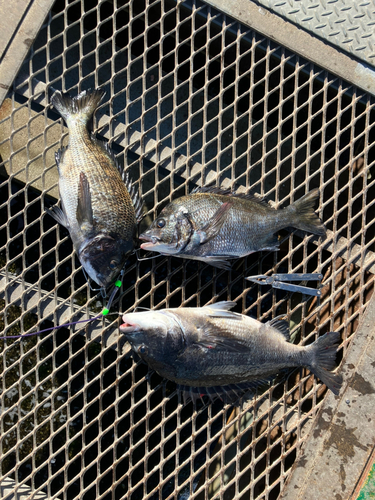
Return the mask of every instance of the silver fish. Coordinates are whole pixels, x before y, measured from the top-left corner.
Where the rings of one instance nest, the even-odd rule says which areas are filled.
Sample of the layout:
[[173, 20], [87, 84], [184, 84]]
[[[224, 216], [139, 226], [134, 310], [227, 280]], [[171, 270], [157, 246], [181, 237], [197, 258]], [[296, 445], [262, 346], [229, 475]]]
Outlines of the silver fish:
[[90, 278], [104, 289], [116, 280], [129, 254], [133, 248], [137, 218], [141, 218], [142, 202], [132, 189], [130, 196], [131, 183], [125, 174], [121, 175], [115, 159], [107, 144], [101, 142], [88, 132], [87, 124], [104, 96], [104, 92], [100, 88], [93, 91], [85, 91], [73, 98], [56, 90], [51, 99], [51, 103], [65, 120], [69, 130], [69, 146], [58, 151], [55, 156], [59, 174], [59, 189], [61, 201], [61, 209], [55, 206], [47, 212], [68, 229], [80, 262]]
[[314, 211], [314, 205], [318, 196], [318, 189], [313, 190], [291, 205], [281, 210], [272, 209], [268, 203], [250, 194], [245, 195], [218, 188], [207, 187], [198, 189], [189, 195], [178, 198], [167, 205], [147, 230], [138, 237], [146, 242], [141, 245], [142, 249], [154, 251], [162, 254], [203, 261], [220, 268], [229, 269], [228, 260], [245, 256], [257, 251], [278, 249], [278, 240], [274, 233], [289, 226], [320, 235], [325, 235], [326, 230]]
[[324, 335], [310, 345], [302, 346], [289, 343], [289, 326], [287, 321], [277, 318], [264, 324], [250, 317], [229, 311], [235, 306], [235, 302], [220, 302], [200, 308], [180, 308], [131, 313], [123, 315], [123, 323], [119, 329], [130, 343], [133, 349], [148, 365], [162, 376], [177, 383], [184, 392], [186, 398], [196, 399], [200, 395], [218, 396], [232, 401], [237, 398], [246, 390], [253, 389], [260, 384], [269, 383], [270, 377], [287, 368], [306, 367], [336, 394], [340, 391], [342, 376], [330, 372], [335, 366], [336, 345], [339, 341], [339, 333], [332, 332]]

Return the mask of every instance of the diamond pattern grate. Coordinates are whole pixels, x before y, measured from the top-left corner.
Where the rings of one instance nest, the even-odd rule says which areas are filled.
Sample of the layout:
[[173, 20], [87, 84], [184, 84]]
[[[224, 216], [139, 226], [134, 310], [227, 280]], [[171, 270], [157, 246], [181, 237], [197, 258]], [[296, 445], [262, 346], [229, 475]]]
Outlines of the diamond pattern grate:
[[[161, 258], [138, 262], [133, 255], [128, 262], [121, 296], [112, 310], [125, 312], [137, 307], [156, 308], [203, 305], [212, 300], [236, 300], [237, 310], [265, 321], [279, 314], [289, 313], [297, 342], [310, 342], [325, 331], [336, 330], [342, 334], [341, 360], [372, 293], [375, 267], [374, 252], [374, 102], [370, 96], [199, 1], [56, 1], [0, 110], [1, 129], [0, 136], [1, 327], [5, 335], [14, 335], [93, 315], [103, 308], [102, 300], [89, 290], [65, 229], [55, 224], [44, 210], [58, 198], [54, 151], [68, 140], [66, 127], [48, 103], [54, 90], [59, 89], [73, 93], [101, 85], [108, 92], [92, 123], [95, 132], [109, 141], [120, 162], [126, 164], [146, 203], [148, 222], [172, 199], [209, 182], [246, 189], [251, 188], [279, 205], [291, 203], [316, 186], [320, 188], [319, 213], [329, 231], [326, 239], [283, 230], [279, 253], [259, 253], [234, 263], [232, 271], [221, 271], [199, 263]], [[175, 386], [144, 366], [117, 334], [118, 318], [117, 314], [82, 329], [64, 329], [21, 341], [1, 341], [0, 378], [0, 484], [29, 498], [79, 499], [276, 499], [326, 391], [306, 370], [295, 371], [258, 396], [234, 409], [221, 403], [182, 406]], [[244, 277], [254, 273], [323, 272], [325, 287], [319, 300], [248, 284]]]

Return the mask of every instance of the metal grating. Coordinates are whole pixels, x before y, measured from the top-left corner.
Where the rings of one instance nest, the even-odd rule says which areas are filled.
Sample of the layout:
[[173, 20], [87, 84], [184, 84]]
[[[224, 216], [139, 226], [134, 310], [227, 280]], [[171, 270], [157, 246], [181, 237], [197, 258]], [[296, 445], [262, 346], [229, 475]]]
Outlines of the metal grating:
[[[283, 231], [279, 253], [258, 253], [235, 263], [230, 273], [198, 263], [163, 258], [137, 262], [134, 256], [128, 262], [121, 298], [112, 310], [125, 312], [136, 306], [156, 308], [203, 305], [212, 300], [236, 300], [239, 310], [263, 321], [287, 312], [296, 331], [296, 341], [309, 342], [330, 329], [343, 333], [340, 355], [344, 354], [373, 291], [375, 264], [374, 103], [371, 97], [199, 1], [56, 1], [1, 108], [1, 208], [1, 321], [5, 336], [59, 324], [72, 316], [76, 319], [101, 311], [102, 303], [88, 288], [66, 231], [43, 212], [57, 197], [57, 174], [52, 153], [68, 138], [65, 126], [47, 103], [54, 89], [75, 92], [103, 85], [108, 95], [95, 116], [93, 129], [109, 140], [119, 159], [129, 167], [152, 218], [173, 198], [189, 192], [192, 187], [213, 181], [225, 186], [251, 187], [278, 204], [289, 204], [314, 187], [320, 187], [320, 215], [329, 229], [327, 240]], [[221, 403], [181, 406], [175, 385], [162, 379], [132, 354], [117, 333], [117, 315], [81, 330], [61, 329], [37, 338], [1, 342], [0, 483], [3, 489], [22, 498], [85, 499], [276, 499], [324, 397], [325, 389], [303, 369], [295, 371], [264, 393], [234, 409]], [[320, 298], [314, 299], [248, 284], [245, 275], [278, 272], [323, 272], [326, 285]]]

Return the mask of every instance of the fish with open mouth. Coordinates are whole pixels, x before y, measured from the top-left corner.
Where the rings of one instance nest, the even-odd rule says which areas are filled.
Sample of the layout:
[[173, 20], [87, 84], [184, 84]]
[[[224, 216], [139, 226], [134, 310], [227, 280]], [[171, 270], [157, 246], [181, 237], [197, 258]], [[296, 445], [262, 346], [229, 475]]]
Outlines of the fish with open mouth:
[[104, 289], [116, 280], [134, 246], [134, 240], [137, 222], [141, 217], [142, 203], [126, 174], [122, 173], [108, 145], [100, 141], [88, 133], [87, 124], [106, 93], [100, 89], [85, 91], [73, 98], [56, 90], [50, 101], [66, 122], [69, 132], [69, 142], [67, 147], [59, 150], [55, 155], [59, 176], [59, 189], [62, 208], [56, 206], [47, 211], [54, 219], [68, 229], [76, 252], [81, 263], [88, 276]]
[[194, 400], [203, 395], [207, 395], [212, 399], [217, 396], [227, 401], [234, 401], [247, 390], [254, 390], [259, 385], [269, 383], [273, 376], [285, 369], [296, 367], [306, 367], [332, 391], [337, 395], [342, 383], [342, 376], [331, 372], [335, 365], [336, 351], [340, 336], [337, 332], [327, 333], [308, 346], [295, 345], [289, 342], [289, 324], [285, 319], [278, 317], [266, 323], [262, 323], [248, 316], [232, 312], [235, 302], [226, 301], [195, 308], [180, 308], [148, 311], [124, 314], [120, 330], [131, 344], [132, 348], [148, 365], [162, 376], [178, 384], [184, 395], [184, 400]]
[[322, 236], [326, 234], [326, 229], [313, 210], [319, 191], [315, 189], [284, 209], [278, 210], [271, 208], [267, 202], [250, 194], [242, 194], [214, 187], [197, 188], [191, 194], [176, 199], [167, 205], [148, 229], [138, 237], [145, 242], [140, 245], [142, 249], [161, 253], [159, 254], [203, 261], [219, 268], [230, 269], [228, 260], [242, 257], [261, 250], [278, 250], [278, 239], [274, 233], [289, 226]]

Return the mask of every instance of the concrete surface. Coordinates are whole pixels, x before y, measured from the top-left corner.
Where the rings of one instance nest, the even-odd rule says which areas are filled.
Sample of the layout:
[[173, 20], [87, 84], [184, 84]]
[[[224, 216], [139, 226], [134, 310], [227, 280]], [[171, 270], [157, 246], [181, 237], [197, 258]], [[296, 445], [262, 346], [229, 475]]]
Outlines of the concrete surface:
[[13, 2], [2, 1], [0, 4], [0, 24], [1, 28], [0, 33], [0, 104], [2, 103], [9, 89], [41, 26], [45, 18], [53, 5], [53, 0], [18, 0]]
[[321, 499], [344, 500], [352, 499], [357, 484], [375, 448], [375, 419], [374, 415], [375, 397], [375, 293], [371, 299], [342, 365], [341, 372], [344, 378], [344, 384], [339, 396], [328, 393], [305, 443], [280, 496], [280, 500], [312, 500]]
[[373, 66], [360, 62], [321, 39], [311, 36], [308, 32], [289, 22], [269, 10], [250, 0], [238, 0], [232, 3], [225, 0], [205, 0], [212, 6], [238, 20], [242, 23], [311, 61], [368, 92], [375, 95], [375, 73]]

